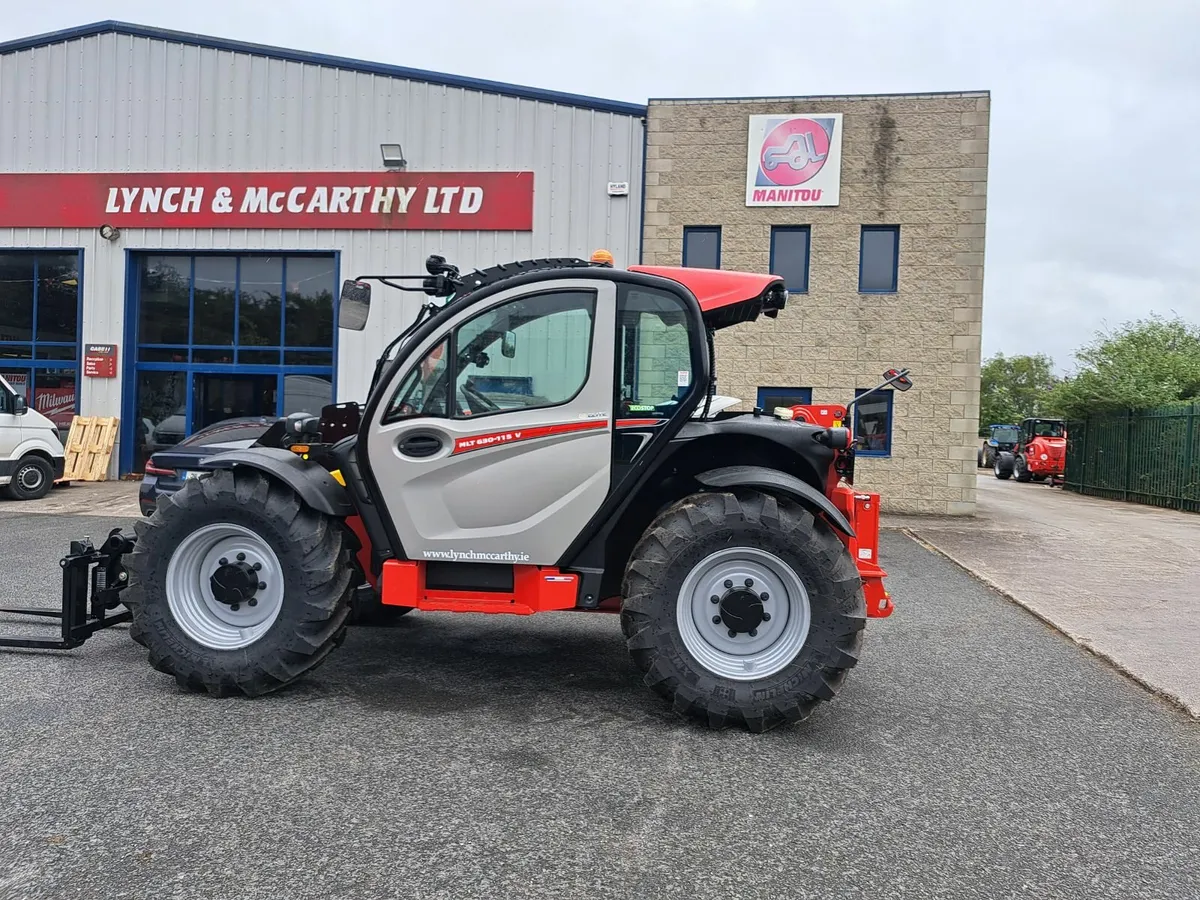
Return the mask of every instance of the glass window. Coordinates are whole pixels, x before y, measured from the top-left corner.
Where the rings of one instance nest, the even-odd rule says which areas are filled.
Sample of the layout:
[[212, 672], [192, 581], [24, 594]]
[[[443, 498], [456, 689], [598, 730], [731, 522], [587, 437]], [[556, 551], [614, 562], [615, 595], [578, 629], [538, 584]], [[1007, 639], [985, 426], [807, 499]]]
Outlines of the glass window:
[[177, 444], [187, 433], [186, 411], [186, 389], [189, 377], [186, 372], [143, 371], [138, 374], [137, 411], [137, 432], [140, 438], [135, 447], [134, 471], [142, 471], [146, 460], [153, 453]]
[[[891, 456], [892, 429], [893, 390], [883, 389], [873, 393], [854, 405], [854, 447], [856, 455], [869, 456]], [[856, 397], [864, 395], [869, 389], [856, 390]]]
[[[58, 342], [75, 345], [77, 338], [79, 285], [79, 255], [75, 253], [41, 254], [37, 257], [38, 266], [38, 283], [36, 337], [37, 342]], [[75, 349], [71, 348], [69, 357], [61, 357], [75, 359]]]
[[34, 255], [27, 253], [0, 253], [0, 342], [30, 342], [33, 338], [34, 271]]
[[304, 374], [289, 374], [284, 377], [283, 412], [284, 416], [299, 412], [305, 412], [314, 415], [320, 415], [322, 409], [332, 402], [333, 388], [330, 377]]
[[428, 352], [421, 362], [410, 371], [401, 382], [383, 419], [385, 423], [409, 416], [420, 415], [445, 416], [446, 412], [445, 398], [447, 385], [446, 360], [447, 340], [443, 340]]
[[624, 288], [620, 316], [621, 337], [619, 346], [621, 382], [619, 394], [619, 416], [670, 416], [676, 403], [689, 391], [693, 379], [692, 354], [686, 309], [679, 298], [670, 293], [640, 288]]
[[720, 269], [721, 228], [713, 226], [703, 227], [684, 227], [682, 266], [716, 269]]
[[216, 256], [199, 256], [195, 258], [194, 281], [193, 343], [200, 345], [221, 346], [233, 344], [237, 279], [237, 261], [234, 257]]
[[808, 289], [810, 234], [810, 226], [777, 226], [771, 228], [770, 261], [770, 272], [783, 278], [789, 293], [805, 293]]
[[281, 293], [283, 282], [283, 257], [248, 257], [240, 259], [239, 334], [239, 345], [279, 346], [281, 342]]
[[189, 305], [191, 274], [191, 258], [184, 256], [148, 256], [141, 270], [139, 290], [139, 342], [143, 344], [187, 344], [189, 340]]
[[76, 409], [76, 371], [72, 369], [39, 369], [34, 370], [34, 408], [53, 422], [65, 443]]
[[769, 412], [773, 411], [777, 407], [790, 407], [798, 405], [810, 405], [812, 401], [812, 389], [804, 387], [793, 388], [785, 387], [759, 387], [757, 393], [757, 406]]
[[896, 292], [898, 284], [898, 264], [899, 226], [863, 226], [862, 230], [860, 252], [860, 292], [881, 293]]
[[547, 407], [566, 403], [582, 389], [589, 370], [595, 295], [590, 292], [575, 291], [534, 295], [513, 300], [487, 311], [461, 325], [455, 336], [456, 372], [456, 415], [477, 415], [509, 409]]
[[335, 284], [334, 260], [329, 257], [289, 257], [286, 261], [287, 301], [285, 344], [295, 347], [325, 347], [333, 345], [334, 337], [333, 313]]

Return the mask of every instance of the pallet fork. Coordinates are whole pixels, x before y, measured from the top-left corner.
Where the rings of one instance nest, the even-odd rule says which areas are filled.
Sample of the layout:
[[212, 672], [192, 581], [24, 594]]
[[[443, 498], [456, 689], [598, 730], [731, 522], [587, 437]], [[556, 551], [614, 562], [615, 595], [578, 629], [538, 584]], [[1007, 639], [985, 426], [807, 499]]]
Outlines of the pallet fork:
[[60, 639], [0, 636], [0, 647], [9, 648], [65, 650], [78, 647], [97, 631], [130, 621], [132, 615], [128, 610], [113, 612], [120, 604], [120, 593], [128, 583], [128, 575], [123, 563], [123, 556], [132, 550], [137, 537], [123, 534], [120, 528], [114, 528], [99, 548], [94, 547], [90, 540], [71, 541], [69, 554], [59, 562], [63, 572], [61, 610], [18, 608], [0, 608], [0, 613], [61, 620], [61, 635]]

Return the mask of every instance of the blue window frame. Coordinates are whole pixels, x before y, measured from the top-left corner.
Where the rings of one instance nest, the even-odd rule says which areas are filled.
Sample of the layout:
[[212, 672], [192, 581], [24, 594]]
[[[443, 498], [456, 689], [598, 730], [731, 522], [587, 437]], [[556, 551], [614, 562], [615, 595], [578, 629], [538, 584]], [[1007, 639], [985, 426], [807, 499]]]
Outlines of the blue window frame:
[[804, 293], [808, 292], [810, 247], [811, 241], [811, 226], [773, 226], [771, 230], [769, 267], [771, 274], [783, 277], [789, 293]]
[[694, 267], [714, 269], [720, 269], [721, 245], [721, 228], [717, 226], [686, 226], [683, 231], [682, 265], [686, 267]]
[[[871, 394], [854, 405], [854, 447], [856, 456], [871, 457], [890, 457], [892, 449], [893, 409], [894, 392], [890, 389], [884, 389]], [[857, 389], [856, 398], [868, 392], [871, 389]]]
[[81, 355], [80, 328], [82, 311], [83, 251], [74, 249], [0, 250], [0, 372], [29, 405], [52, 420], [65, 440], [72, 418], [79, 410], [78, 385], [78, 361]]
[[336, 397], [336, 331], [339, 253], [296, 251], [225, 253], [166, 252], [131, 253], [127, 266], [126, 345], [133, 349], [127, 356], [121, 472], [141, 471], [149, 454], [178, 442], [201, 428], [231, 416], [278, 416], [302, 410], [314, 413]]
[[892, 293], [898, 290], [899, 226], [885, 226], [863, 225], [861, 234], [860, 248], [859, 293]]
[[812, 389], [807, 387], [760, 386], [757, 391], [757, 399], [756, 406], [769, 412], [776, 407], [790, 407], [796, 405], [808, 405], [812, 403]]

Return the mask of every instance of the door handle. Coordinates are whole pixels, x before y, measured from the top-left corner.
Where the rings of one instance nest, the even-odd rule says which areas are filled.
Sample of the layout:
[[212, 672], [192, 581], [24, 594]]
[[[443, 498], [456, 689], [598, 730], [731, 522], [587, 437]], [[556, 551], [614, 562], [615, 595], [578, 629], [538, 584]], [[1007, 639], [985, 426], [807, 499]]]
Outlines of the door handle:
[[416, 458], [423, 458], [431, 456], [440, 451], [443, 445], [442, 440], [438, 437], [426, 434], [418, 434], [406, 438], [399, 443], [398, 448], [404, 455]]

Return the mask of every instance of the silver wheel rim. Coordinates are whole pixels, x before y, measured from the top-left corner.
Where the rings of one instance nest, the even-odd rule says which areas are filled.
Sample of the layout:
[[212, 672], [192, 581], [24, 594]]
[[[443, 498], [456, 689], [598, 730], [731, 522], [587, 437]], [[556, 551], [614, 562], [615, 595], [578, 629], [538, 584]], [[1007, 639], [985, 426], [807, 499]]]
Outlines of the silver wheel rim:
[[[681, 586], [677, 603], [677, 624], [684, 646], [696, 661], [711, 673], [736, 681], [760, 680], [780, 672], [793, 662], [805, 644], [811, 621], [810, 600], [803, 583], [792, 568], [773, 554], [751, 547], [736, 547], [715, 552], [695, 565]], [[768, 596], [760, 605], [769, 618], [755, 626], [753, 634], [742, 632], [731, 638], [729, 623], [724, 617], [729, 607], [728, 599], [735, 591], [744, 595], [746, 591]]]
[[37, 466], [33, 464], [27, 464], [18, 471], [16, 479], [20, 487], [25, 491], [32, 492], [39, 490], [42, 486], [45, 479], [42, 470]]
[[[282, 567], [275, 553], [266, 541], [250, 529], [231, 523], [219, 523], [202, 527], [186, 536], [175, 550], [167, 567], [166, 582], [168, 606], [177, 623], [188, 637], [206, 647], [219, 650], [234, 650], [247, 647], [259, 640], [274, 624], [283, 606], [284, 580]], [[216, 599], [209, 580], [222, 565], [222, 560], [244, 562], [252, 567], [257, 565], [261, 585], [255, 593], [253, 603], [241, 602], [236, 609]]]

